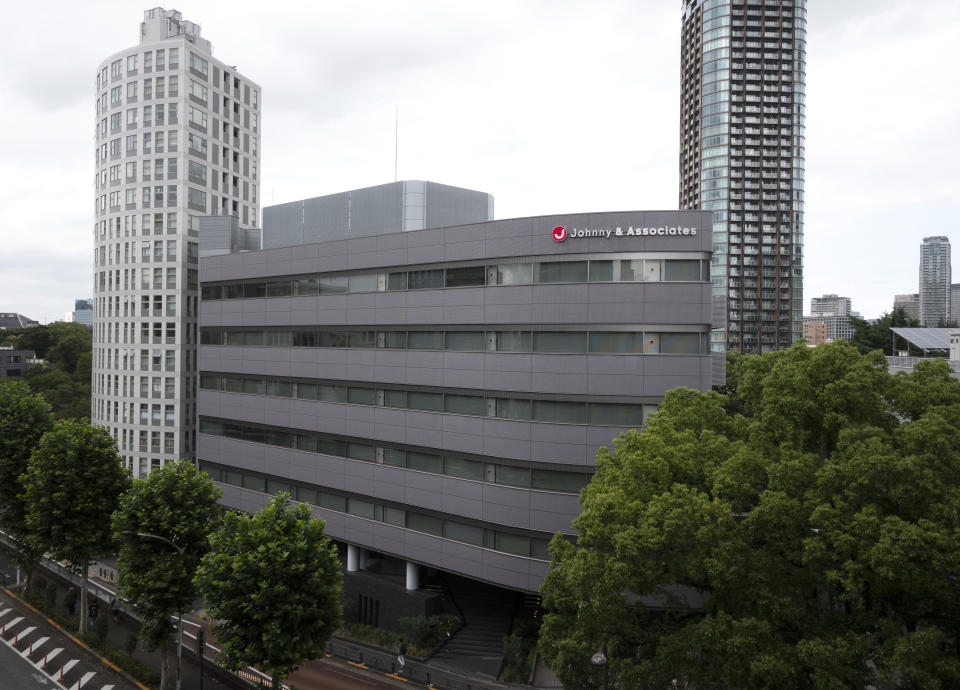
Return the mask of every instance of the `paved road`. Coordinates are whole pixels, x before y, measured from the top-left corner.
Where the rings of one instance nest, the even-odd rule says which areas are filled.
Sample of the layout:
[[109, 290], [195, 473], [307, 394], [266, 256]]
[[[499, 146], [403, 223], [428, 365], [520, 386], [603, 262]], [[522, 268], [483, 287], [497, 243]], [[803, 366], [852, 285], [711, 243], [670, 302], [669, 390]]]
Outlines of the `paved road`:
[[382, 676], [381, 672], [356, 670], [344, 662], [327, 659], [323, 661], [311, 661], [286, 679], [286, 684], [301, 688], [314, 688], [326, 690], [395, 690], [399, 686], [409, 687], [413, 690], [424, 688], [422, 684], [393, 681]]
[[0, 677], [0, 687], [7, 688], [15, 688], [25, 690], [50, 690], [55, 686], [46, 678], [27, 660], [12, 650], [6, 644], [0, 644], [0, 669], [2, 669], [2, 677]]

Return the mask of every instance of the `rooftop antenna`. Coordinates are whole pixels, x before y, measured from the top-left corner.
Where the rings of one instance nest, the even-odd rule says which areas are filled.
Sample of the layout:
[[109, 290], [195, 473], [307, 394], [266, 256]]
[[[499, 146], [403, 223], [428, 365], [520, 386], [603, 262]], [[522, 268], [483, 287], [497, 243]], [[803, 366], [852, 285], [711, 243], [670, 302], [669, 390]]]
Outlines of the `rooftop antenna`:
[[396, 184], [398, 176], [397, 174], [398, 158], [398, 129], [399, 107], [397, 103], [395, 113], [395, 161], [394, 180]]

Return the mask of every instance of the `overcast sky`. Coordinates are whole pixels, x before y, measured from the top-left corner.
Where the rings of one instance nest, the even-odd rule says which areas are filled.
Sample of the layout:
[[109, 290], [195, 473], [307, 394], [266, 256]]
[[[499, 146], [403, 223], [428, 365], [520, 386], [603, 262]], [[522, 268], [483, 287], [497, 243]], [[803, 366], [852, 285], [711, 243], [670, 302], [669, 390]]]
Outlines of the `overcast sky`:
[[[528, 0], [469, 2], [431, 0], [328, 2], [200, 0], [174, 5], [213, 42], [214, 55], [262, 85], [262, 204], [267, 205], [392, 181], [394, 173], [394, 116], [399, 107], [399, 178], [431, 180], [493, 193], [497, 218], [570, 212], [677, 208], [678, 200], [680, 0]], [[871, 318], [891, 308], [894, 293], [917, 292], [920, 241], [926, 235], [947, 235], [960, 246], [960, 102], [954, 42], [960, 33], [960, 4], [955, 0], [810, 0], [808, 10], [805, 313], [811, 296], [834, 292], [852, 297], [854, 309]], [[0, 308], [43, 321], [62, 318], [77, 297], [92, 297], [94, 72], [102, 58], [138, 43], [144, 3], [92, 1], [18, 3], [8, 14], [0, 55], [0, 205]]]

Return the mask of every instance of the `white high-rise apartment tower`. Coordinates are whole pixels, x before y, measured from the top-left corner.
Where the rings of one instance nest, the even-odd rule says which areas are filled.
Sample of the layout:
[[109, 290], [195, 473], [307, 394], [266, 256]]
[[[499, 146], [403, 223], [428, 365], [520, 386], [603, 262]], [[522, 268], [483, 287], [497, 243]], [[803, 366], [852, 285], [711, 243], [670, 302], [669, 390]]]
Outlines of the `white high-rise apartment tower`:
[[233, 215], [242, 227], [257, 227], [259, 214], [260, 87], [212, 55], [211, 43], [201, 37], [200, 26], [183, 19], [180, 12], [156, 8], [145, 11], [138, 45], [113, 54], [101, 62], [95, 77], [95, 216], [94, 333], [92, 422], [110, 429], [128, 468], [139, 477], [169, 460], [194, 457], [196, 435], [198, 254], [200, 216]]

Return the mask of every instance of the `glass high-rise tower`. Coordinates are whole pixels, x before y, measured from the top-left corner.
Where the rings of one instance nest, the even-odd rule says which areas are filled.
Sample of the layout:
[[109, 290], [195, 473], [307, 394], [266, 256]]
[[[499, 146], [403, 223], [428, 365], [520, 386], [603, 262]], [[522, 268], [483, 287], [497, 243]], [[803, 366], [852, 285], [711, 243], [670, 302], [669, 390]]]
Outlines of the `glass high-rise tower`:
[[923, 326], [934, 327], [945, 325], [951, 318], [951, 245], [947, 236], [924, 237], [921, 246], [921, 258], [919, 272], [919, 318]]
[[712, 332], [713, 347], [755, 353], [786, 348], [802, 336], [802, 269], [804, 178], [806, 0], [683, 0], [680, 183], [680, 209], [712, 210], [714, 217], [714, 249], [711, 276], [714, 295], [726, 298], [726, 328]]
[[99, 66], [90, 85], [95, 86], [94, 277], [92, 422], [111, 431], [128, 468], [138, 477], [172, 459], [194, 457], [196, 433], [198, 264], [200, 217], [230, 216], [242, 227], [257, 227], [259, 214], [260, 88], [227, 64], [213, 58], [211, 42], [201, 37], [200, 25], [184, 20], [179, 12], [158, 7], [145, 12], [138, 44], [107, 57]]

